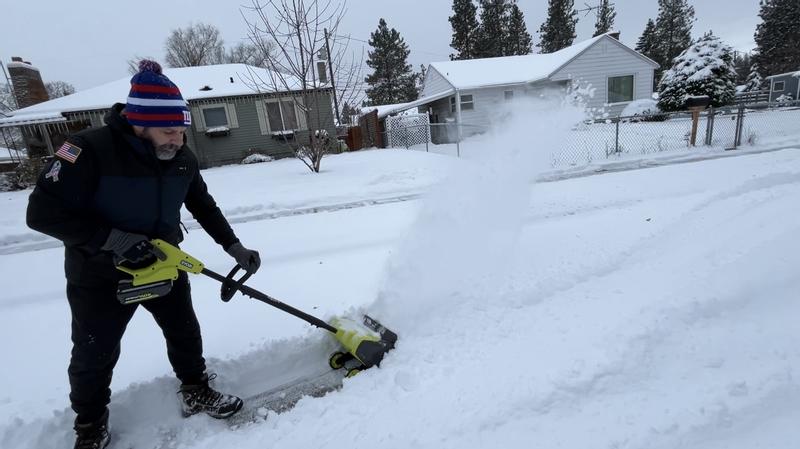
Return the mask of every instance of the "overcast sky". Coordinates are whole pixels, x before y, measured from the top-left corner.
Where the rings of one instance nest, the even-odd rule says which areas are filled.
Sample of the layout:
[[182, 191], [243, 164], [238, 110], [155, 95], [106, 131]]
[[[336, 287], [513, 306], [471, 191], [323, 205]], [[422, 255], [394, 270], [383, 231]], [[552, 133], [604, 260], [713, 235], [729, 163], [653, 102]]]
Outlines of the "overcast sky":
[[[225, 42], [231, 44], [247, 38], [247, 31], [239, 6], [248, 1], [202, 0], [138, 0], [132, 3], [105, 0], [49, 1], [31, 0], [24, 2], [14, 2], [1, 8], [3, 29], [0, 44], [0, 58], [5, 64], [14, 56], [20, 56], [38, 66], [45, 81], [66, 81], [81, 90], [128, 76], [127, 61], [137, 55], [154, 57], [163, 63], [163, 44], [172, 29], [186, 26], [192, 22], [204, 22], [218, 26]], [[447, 59], [450, 52], [451, 28], [447, 19], [451, 13], [452, 0], [348, 0], [347, 12], [338, 34], [349, 34], [352, 38], [366, 41], [381, 17], [401, 33], [411, 49], [410, 61], [417, 71], [420, 64]], [[688, 0], [696, 9], [696, 21], [693, 31], [695, 38], [710, 29], [736, 50], [749, 51], [755, 46], [753, 39], [756, 24], [760, 22], [758, 0]], [[633, 48], [648, 19], [657, 17], [657, 0], [615, 0], [617, 14], [616, 28], [621, 31], [621, 40]], [[538, 43], [537, 30], [546, 17], [547, 0], [517, 0], [526, 18], [528, 29]], [[595, 16], [581, 13], [576, 41], [588, 39], [592, 35]], [[360, 53], [363, 43], [352, 41], [351, 49]], [[584, 0], [576, 0], [576, 8], [584, 8]], [[591, 6], [600, 0], [585, 0]]]

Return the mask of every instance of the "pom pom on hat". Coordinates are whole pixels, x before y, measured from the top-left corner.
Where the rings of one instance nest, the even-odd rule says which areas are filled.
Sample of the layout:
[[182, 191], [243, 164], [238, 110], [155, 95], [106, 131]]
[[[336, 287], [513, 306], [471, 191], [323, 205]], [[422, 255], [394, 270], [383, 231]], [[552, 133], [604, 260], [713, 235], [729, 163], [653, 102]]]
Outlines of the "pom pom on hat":
[[138, 71], [141, 72], [149, 71], [154, 72], [157, 74], [162, 74], [162, 70], [161, 66], [157, 62], [152, 60], [142, 59], [138, 65]]
[[125, 110], [125, 116], [130, 124], [145, 127], [174, 127], [189, 126], [191, 122], [191, 116], [187, 105], [178, 88], [167, 76], [162, 73], [162, 68], [157, 62], [150, 60], [141, 60], [139, 64], [139, 72], [131, 78], [131, 88], [129, 93]]

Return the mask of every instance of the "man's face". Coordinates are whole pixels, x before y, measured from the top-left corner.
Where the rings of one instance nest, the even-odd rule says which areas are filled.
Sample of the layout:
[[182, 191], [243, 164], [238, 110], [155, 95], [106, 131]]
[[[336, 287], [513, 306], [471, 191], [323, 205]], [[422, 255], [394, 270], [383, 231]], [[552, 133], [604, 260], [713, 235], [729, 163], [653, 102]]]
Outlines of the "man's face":
[[134, 128], [137, 135], [142, 138], [148, 139], [154, 146], [158, 159], [163, 160], [169, 160], [173, 158], [178, 150], [183, 146], [186, 127], [158, 127], [144, 128], [136, 126]]

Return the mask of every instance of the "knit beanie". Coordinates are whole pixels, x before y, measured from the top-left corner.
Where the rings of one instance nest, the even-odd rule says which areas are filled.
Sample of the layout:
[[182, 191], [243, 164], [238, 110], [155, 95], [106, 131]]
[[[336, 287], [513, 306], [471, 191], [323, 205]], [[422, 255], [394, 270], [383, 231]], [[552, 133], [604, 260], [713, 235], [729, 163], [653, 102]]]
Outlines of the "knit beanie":
[[130, 124], [145, 127], [178, 127], [191, 125], [191, 116], [187, 104], [176, 85], [162, 73], [162, 68], [157, 62], [150, 60], [142, 60], [139, 64], [139, 71], [131, 79], [131, 86], [125, 110], [125, 116]]

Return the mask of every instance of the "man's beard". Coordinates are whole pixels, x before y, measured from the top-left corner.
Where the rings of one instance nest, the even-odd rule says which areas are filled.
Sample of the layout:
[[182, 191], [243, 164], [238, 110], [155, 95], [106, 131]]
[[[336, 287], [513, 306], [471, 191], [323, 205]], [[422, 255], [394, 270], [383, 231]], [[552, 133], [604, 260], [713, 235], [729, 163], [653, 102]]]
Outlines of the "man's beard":
[[173, 159], [177, 152], [180, 148], [180, 146], [175, 144], [163, 144], [155, 147], [155, 151], [156, 155], [159, 160], [169, 160]]

